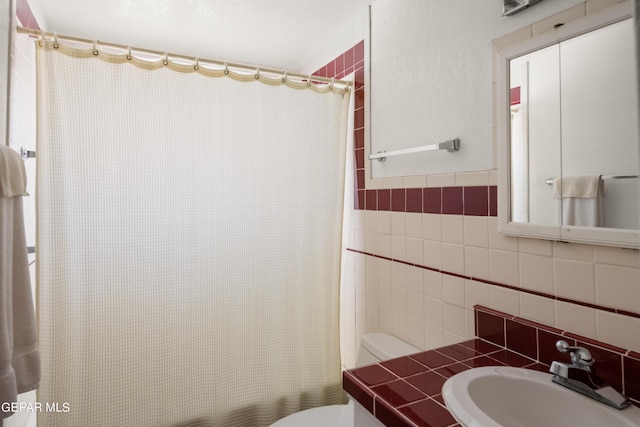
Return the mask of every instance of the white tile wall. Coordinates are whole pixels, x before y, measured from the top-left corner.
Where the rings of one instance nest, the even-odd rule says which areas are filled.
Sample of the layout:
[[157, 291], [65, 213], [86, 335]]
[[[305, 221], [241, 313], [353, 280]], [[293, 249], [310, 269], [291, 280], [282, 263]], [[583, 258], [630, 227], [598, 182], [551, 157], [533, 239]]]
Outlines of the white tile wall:
[[[424, 266], [420, 268], [359, 253], [354, 255], [355, 281], [360, 276], [364, 291], [356, 293], [358, 315], [364, 316], [357, 331], [356, 339], [350, 340], [354, 355], [362, 333], [380, 331], [393, 333], [426, 350], [474, 336], [473, 305], [479, 304], [640, 352], [640, 319], [528, 293], [534, 291], [598, 305], [640, 313], [640, 251], [578, 244], [554, 243], [550, 241], [510, 237], [497, 234], [497, 218], [388, 212], [354, 211], [351, 249]], [[384, 188], [407, 188], [497, 185], [497, 172], [492, 170], [466, 173], [447, 173], [376, 180], [367, 179], [367, 189]], [[565, 22], [615, 4], [620, 0], [588, 0], [558, 15], [506, 35], [494, 43], [499, 47], [530, 38], [535, 33], [544, 31], [561, 19]], [[460, 278], [447, 272], [512, 286], [508, 289], [476, 280]]]
[[[369, 240], [379, 242], [388, 236], [391, 243], [391, 256], [357, 247], [351, 249], [392, 258], [385, 259], [361, 253], [352, 253], [353, 280], [361, 280], [360, 291], [355, 293], [356, 314], [366, 317], [356, 339], [351, 341], [354, 355], [361, 333], [385, 330], [423, 349], [432, 348], [474, 337], [473, 306], [479, 304], [640, 352], [640, 340], [636, 334], [640, 319], [603, 311], [474, 280], [481, 279], [594, 304], [640, 313], [640, 254], [634, 250], [498, 236], [495, 218], [389, 212], [369, 212], [356, 214], [367, 218]], [[478, 174], [484, 183], [488, 174]], [[361, 279], [357, 273], [357, 265], [361, 265]], [[423, 235], [417, 238], [419, 227]], [[467, 280], [457, 274], [472, 277]], [[395, 260], [416, 264], [412, 266]]]

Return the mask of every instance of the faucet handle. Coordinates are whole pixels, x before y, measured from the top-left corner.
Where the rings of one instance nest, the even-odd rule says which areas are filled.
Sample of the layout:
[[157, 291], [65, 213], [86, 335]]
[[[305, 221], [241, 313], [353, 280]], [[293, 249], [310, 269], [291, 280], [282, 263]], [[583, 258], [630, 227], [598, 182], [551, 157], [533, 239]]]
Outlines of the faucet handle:
[[573, 365], [583, 368], [587, 368], [593, 365], [595, 361], [592, 356], [588, 349], [581, 347], [575, 347], [569, 346], [567, 342], [563, 340], [558, 340], [556, 343], [556, 347], [559, 351], [563, 353], [570, 352]]

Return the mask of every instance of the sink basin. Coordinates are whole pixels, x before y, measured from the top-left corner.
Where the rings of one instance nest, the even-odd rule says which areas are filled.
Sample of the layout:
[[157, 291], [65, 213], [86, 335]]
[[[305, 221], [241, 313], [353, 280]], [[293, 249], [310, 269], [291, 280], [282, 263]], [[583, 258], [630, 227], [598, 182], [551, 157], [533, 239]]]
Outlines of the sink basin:
[[601, 426], [614, 427], [640, 427], [640, 408], [632, 406], [622, 410], [615, 409], [552, 382], [552, 375], [541, 372], [520, 368], [491, 366], [472, 369], [457, 374], [447, 380], [443, 386], [443, 397], [447, 406], [459, 423], [466, 427], [549, 427]]

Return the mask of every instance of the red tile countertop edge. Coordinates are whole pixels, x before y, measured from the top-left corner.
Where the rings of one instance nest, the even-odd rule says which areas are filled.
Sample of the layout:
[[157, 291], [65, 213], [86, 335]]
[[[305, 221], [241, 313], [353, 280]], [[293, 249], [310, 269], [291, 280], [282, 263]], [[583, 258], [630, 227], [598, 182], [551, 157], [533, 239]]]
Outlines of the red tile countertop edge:
[[640, 354], [611, 345], [481, 306], [475, 306], [476, 330], [478, 338], [364, 367], [345, 371], [343, 375], [343, 388], [379, 420], [386, 425], [414, 427], [419, 426], [445, 427], [458, 426], [456, 420], [448, 411], [441, 395], [442, 384], [452, 375], [474, 367], [500, 365], [547, 371], [551, 360], [562, 360], [569, 356], [556, 352], [555, 339], [565, 339], [589, 348], [600, 363], [599, 373], [601, 377], [627, 395], [636, 405], [640, 407]]

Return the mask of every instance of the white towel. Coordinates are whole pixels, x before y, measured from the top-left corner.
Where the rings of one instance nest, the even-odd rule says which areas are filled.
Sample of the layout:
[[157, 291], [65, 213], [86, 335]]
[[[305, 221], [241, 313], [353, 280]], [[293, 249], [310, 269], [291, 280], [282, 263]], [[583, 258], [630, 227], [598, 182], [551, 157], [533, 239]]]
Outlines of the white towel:
[[17, 153], [8, 147], [0, 144], [0, 197], [5, 197], [24, 196], [28, 195], [26, 191], [26, 173], [22, 159]]
[[[37, 332], [29, 274], [22, 204], [22, 195], [26, 194], [26, 175], [23, 161], [16, 152], [0, 144], [0, 326], [0, 400], [0, 404], [17, 402], [17, 394], [37, 388], [40, 380], [40, 356], [36, 346]], [[4, 410], [0, 412], [0, 419], [10, 416], [11, 412]]]
[[603, 225], [602, 208], [601, 197], [603, 193], [603, 187], [600, 175], [577, 175], [554, 179], [553, 185], [553, 197], [559, 199], [558, 206], [558, 219], [561, 225], [573, 225], [582, 226], [599, 227]]
[[598, 198], [602, 193], [603, 189], [601, 175], [577, 175], [573, 176], [568, 176], [554, 179], [553, 184], [553, 197], [557, 199], [566, 197], [587, 198]]

